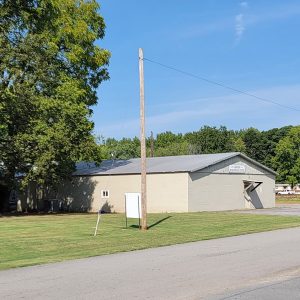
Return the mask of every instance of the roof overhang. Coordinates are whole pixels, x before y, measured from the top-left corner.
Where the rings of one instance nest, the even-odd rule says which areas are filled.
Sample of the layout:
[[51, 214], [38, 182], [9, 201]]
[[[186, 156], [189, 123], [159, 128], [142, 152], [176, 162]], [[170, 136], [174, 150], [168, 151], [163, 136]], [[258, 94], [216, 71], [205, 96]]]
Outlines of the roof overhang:
[[240, 156], [246, 160], [247, 160], [260, 167], [263, 169], [264, 169], [274, 175], [278, 175], [278, 173], [264, 165], [258, 162], [253, 159], [249, 158], [249, 157], [242, 153], [239, 153], [239, 157]]
[[264, 182], [260, 181], [246, 180], [243, 180], [244, 184], [244, 190], [246, 193], [249, 189], [250, 192], [252, 192]]
[[264, 165], [260, 163], [255, 160], [250, 158], [244, 154], [240, 152], [235, 152], [231, 155], [227, 157], [216, 161], [212, 164], [208, 164], [208, 165], [203, 167], [199, 169], [199, 168], [188, 171], [192, 173], [195, 172], [196, 172], [211, 166], [235, 157], [239, 157], [238, 156], [246, 160], [263, 169], [269, 173], [276, 176], [278, 173]]

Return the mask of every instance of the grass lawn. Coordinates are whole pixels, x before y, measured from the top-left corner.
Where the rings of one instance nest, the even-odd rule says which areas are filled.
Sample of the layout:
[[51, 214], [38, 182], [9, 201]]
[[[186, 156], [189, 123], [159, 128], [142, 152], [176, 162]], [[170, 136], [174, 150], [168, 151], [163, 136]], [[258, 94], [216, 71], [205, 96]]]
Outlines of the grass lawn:
[[[143, 232], [134, 227], [124, 228], [124, 214], [103, 214], [97, 237], [93, 237], [93, 232], [97, 216], [93, 214], [45, 215], [35, 216], [5, 217], [0, 218], [0, 269], [4, 269], [59, 261], [107, 254], [124, 251], [128, 251], [147, 248], [223, 237], [290, 227], [300, 226], [300, 217], [293, 217], [241, 214], [226, 212], [205, 212], [201, 213], [163, 214], [149, 214], [148, 219], [148, 225], [153, 225], [148, 231]], [[130, 219], [128, 225], [133, 225], [137, 221]]]
[[276, 195], [276, 203], [281, 204], [300, 204], [300, 195], [296, 194], [298, 195]]

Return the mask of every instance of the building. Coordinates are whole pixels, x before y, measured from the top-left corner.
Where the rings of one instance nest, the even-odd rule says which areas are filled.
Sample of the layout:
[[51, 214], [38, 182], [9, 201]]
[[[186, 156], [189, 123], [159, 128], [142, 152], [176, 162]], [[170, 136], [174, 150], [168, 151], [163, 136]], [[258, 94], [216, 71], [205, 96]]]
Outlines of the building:
[[[250, 208], [269, 208], [275, 206], [275, 178], [276, 172], [240, 153], [235, 153], [209, 154], [161, 157], [147, 158], [147, 202], [148, 212], [185, 212], [230, 210]], [[70, 211], [88, 211], [95, 212], [100, 210], [107, 212], [124, 212], [124, 194], [128, 192], [140, 192], [140, 159], [130, 159], [128, 160], [111, 160], [103, 161], [100, 166], [88, 163], [80, 163], [71, 181], [66, 183], [59, 188], [58, 197]]]

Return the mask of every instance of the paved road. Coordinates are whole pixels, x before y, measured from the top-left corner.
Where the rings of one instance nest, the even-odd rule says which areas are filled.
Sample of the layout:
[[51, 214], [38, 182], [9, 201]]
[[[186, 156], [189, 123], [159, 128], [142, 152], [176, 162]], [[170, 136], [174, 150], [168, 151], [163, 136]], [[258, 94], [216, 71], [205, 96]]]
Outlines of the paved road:
[[252, 299], [259, 300], [287, 300], [300, 299], [300, 277], [299, 277], [279, 282], [267, 284], [250, 288], [249, 287], [245, 289], [233, 292], [227, 294], [223, 294], [221, 298], [217, 297], [209, 298], [212, 300], [216, 299], [229, 300], [254, 300]]
[[7, 299], [173, 299], [300, 299], [300, 228], [282, 230], [185, 244], [91, 258], [25, 268], [15, 269], [0, 272], [0, 299]]
[[300, 204], [277, 204], [275, 208], [265, 209], [242, 210], [236, 211], [235, 212], [239, 213], [252, 214], [256, 214], [273, 215], [292, 216], [300, 216]]

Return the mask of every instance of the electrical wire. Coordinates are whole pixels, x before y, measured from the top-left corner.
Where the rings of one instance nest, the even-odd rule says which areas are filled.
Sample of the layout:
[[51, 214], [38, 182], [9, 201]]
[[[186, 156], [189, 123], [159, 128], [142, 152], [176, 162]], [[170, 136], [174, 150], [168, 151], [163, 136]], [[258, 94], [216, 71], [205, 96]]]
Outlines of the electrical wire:
[[207, 82], [211, 84], [216, 85], [235, 92], [246, 95], [247, 96], [252, 97], [258, 100], [276, 105], [286, 109], [294, 110], [295, 111], [300, 112], [300, 109], [282, 104], [275, 101], [258, 96], [255, 95], [239, 89], [231, 87], [222, 83], [205, 78], [179, 69], [147, 58], [144, 58], [144, 61], [148, 61], [149, 62], [160, 66], [177, 72], [196, 79]]

